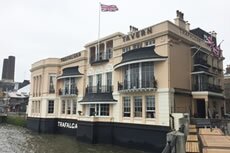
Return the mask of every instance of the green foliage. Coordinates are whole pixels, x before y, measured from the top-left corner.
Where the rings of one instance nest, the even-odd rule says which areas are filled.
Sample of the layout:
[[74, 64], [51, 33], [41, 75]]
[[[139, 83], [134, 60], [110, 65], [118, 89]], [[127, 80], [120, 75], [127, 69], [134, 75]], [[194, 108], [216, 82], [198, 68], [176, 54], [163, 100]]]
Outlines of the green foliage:
[[15, 116], [7, 116], [6, 123], [15, 125], [19, 126], [26, 127], [26, 119], [25, 119], [21, 117]]

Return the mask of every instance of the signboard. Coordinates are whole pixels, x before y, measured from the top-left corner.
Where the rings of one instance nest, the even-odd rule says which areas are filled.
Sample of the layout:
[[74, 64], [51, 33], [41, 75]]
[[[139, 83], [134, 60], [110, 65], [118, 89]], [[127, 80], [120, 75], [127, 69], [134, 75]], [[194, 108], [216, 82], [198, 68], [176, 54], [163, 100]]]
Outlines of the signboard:
[[66, 122], [58, 121], [58, 127], [64, 128], [77, 129], [78, 127], [77, 123], [70, 122]]

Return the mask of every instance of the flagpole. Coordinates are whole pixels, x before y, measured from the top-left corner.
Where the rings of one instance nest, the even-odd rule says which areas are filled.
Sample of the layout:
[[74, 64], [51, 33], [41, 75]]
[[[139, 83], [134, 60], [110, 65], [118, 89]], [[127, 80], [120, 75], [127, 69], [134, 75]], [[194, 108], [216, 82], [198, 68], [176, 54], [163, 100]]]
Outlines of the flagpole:
[[[96, 56], [100, 55], [99, 54], [99, 48], [100, 44], [99, 46], [100, 40], [100, 16], [101, 12], [100, 14], [101, 10], [101, 4], [99, 1], [99, 11], [98, 24], [98, 35], [97, 48], [97, 55]], [[97, 56], [97, 58], [98, 58], [98, 57]]]
[[192, 58], [198, 53], [201, 48], [201, 45], [192, 56]]

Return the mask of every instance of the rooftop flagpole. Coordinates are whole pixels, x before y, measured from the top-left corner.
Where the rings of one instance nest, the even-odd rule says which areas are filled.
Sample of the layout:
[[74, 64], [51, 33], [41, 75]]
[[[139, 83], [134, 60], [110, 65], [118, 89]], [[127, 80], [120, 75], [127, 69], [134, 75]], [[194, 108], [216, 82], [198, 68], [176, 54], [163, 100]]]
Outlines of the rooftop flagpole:
[[98, 24], [98, 35], [97, 48], [97, 52], [96, 57], [98, 58], [100, 50], [100, 24], [101, 24], [100, 22], [101, 18], [100, 20], [101, 12], [113, 12], [118, 11], [118, 7], [115, 5], [109, 5], [101, 4], [99, 1], [99, 9]]
[[101, 4], [99, 1], [99, 10], [98, 23], [98, 36], [97, 49], [96, 57], [99, 58], [97, 56], [99, 55], [99, 51], [100, 41], [100, 20], [101, 8]]

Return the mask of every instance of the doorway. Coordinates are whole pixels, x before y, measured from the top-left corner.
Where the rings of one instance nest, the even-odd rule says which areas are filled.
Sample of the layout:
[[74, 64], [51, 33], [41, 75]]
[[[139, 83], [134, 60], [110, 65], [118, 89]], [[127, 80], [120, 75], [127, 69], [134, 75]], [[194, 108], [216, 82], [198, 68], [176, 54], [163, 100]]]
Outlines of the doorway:
[[205, 118], [206, 117], [205, 110], [205, 100], [203, 99], [197, 99], [197, 117], [200, 118]]

